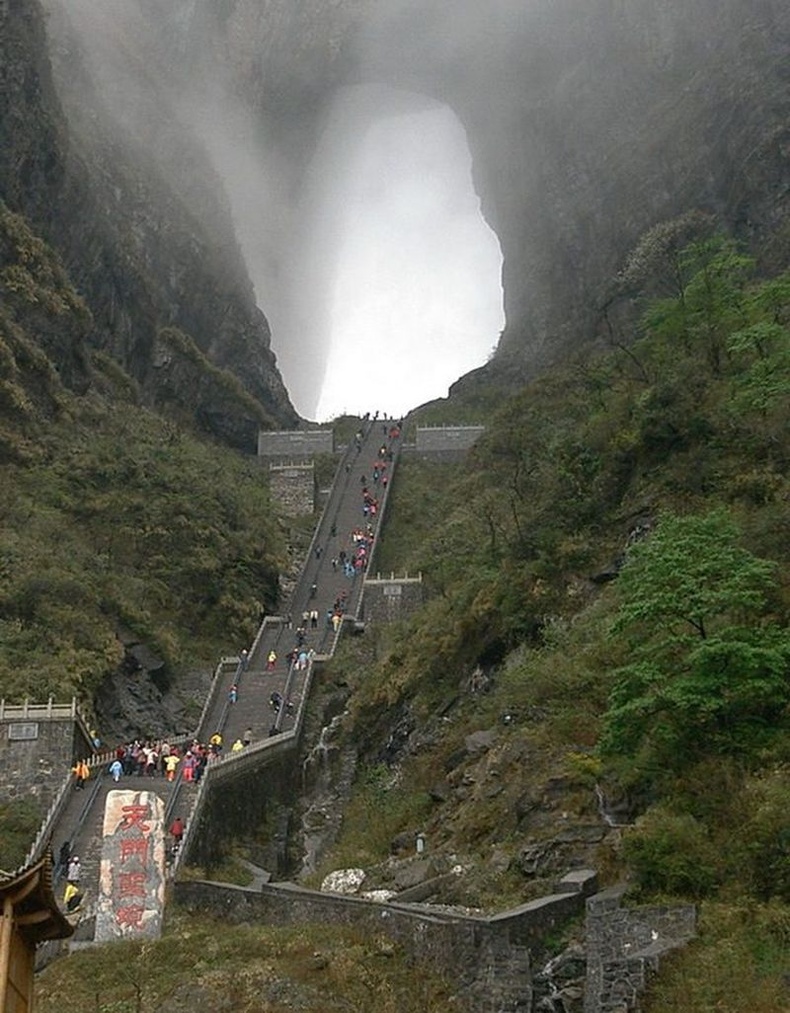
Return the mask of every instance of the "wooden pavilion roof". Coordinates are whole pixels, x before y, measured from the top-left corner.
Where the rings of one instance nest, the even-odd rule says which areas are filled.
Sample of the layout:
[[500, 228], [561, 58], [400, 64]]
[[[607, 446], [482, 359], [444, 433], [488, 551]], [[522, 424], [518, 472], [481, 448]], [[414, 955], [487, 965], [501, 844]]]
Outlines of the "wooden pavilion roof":
[[47, 852], [42, 859], [30, 866], [9, 875], [0, 873], [0, 911], [7, 898], [11, 900], [14, 911], [14, 924], [20, 935], [33, 945], [47, 940], [66, 938], [75, 930], [58, 905], [53, 892], [51, 853]]

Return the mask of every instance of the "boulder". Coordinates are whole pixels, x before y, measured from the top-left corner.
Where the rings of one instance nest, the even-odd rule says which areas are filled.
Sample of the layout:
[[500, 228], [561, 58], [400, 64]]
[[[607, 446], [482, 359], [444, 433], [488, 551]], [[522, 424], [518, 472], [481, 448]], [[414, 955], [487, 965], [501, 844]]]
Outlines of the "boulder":
[[347, 895], [358, 894], [366, 878], [366, 874], [364, 870], [357, 868], [349, 868], [351, 869], [336, 870], [325, 877], [321, 885], [321, 891]]
[[475, 756], [488, 751], [495, 741], [496, 733], [494, 729], [480, 730], [473, 733], [466, 737], [465, 742], [466, 753], [471, 756]]
[[426, 859], [419, 859], [403, 864], [394, 874], [394, 884], [398, 892], [409, 889], [422, 883], [434, 875], [434, 870], [431, 861]]

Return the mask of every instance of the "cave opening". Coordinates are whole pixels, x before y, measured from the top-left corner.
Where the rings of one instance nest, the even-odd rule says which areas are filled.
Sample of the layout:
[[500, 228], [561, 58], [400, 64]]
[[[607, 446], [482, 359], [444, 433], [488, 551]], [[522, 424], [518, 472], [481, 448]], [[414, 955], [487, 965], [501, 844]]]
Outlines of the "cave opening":
[[472, 161], [464, 128], [451, 108], [426, 96], [379, 85], [361, 85], [342, 89], [336, 97], [308, 174], [302, 220], [303, 235], [298, 270], [305, 273], [299, 289], [321, 294], [310, 302], [310, 319], [302, 313], [298, 330], [310, 329], [322, 368], [316, 375], [316, 402], [296, 406], [321, 422], [342, 414], [377, 410], [397, 417], [420, 404], [447, 395], [448, 387], [460, 376], [484, 363], [495, 347], [503, 326], [502, 255], [497, 237], [483, 218], [472, 175]]

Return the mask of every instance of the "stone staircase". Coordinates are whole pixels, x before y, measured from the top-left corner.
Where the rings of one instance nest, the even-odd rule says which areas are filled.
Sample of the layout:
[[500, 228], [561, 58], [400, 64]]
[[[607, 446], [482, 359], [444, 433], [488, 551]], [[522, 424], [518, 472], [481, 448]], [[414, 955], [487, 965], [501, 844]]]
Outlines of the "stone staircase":
[[[343, 455], [325, 507], [316, 528], [302, 573], [288, 607], [292, 622], [283, 617], [266, 617], [244, 665], [239, 658], [221, 659], [195, 736], [205, 743], [216, 730], [223, 734], [223, 758], [210, 765], [200, 785], [189, 784], [179, 775], [174, 783], [160, 777], [123, 776], [117, 785], [108, 774], [109, 754], [92, 761], [92, 776], [83, 790], [64, 789], [63, 802], [37, 841], [38, 850], [48, 841], [57, 859], [64, 842], [80, 857], [85, 898], [79, 936], [85, 936], [98, 889], [104, 810], [107, 796], [112, 789], [154, 791], [166, 804], [165, 826], [178, 813], [187, 824], [183, 855], [195, 809], [221, 766], [237, 767], [240, 756], [231, 752], [232, 743], [252, 728], [252, 745], [243, 765], [255, 764], [256, 743], [260, 746], [279, 734], [293, 732], [297, 713], [301, 715], [311, 671], [287, 664], [285, 656], [296, 645], [296, 630], [302, 623], [302, 612], [317, 609], [319, 617], [317, 625], [305, 624], [304, 647], [320, 658], [331, 655], [342, 629], [353, 625], [362, 593], [363, 573], [349, 579], [333, 562], [343, 550], [349, 557], [353, 554], [352, 531], [370, 524], [375, 538], [381, 525], [387, 493], [394, 471], [400, 441], [388, 438], [388, 422], [366, 422], [361, 440], [350, 443]], [[392, 456], [387, 463], [388, 487], [374, 486], [371, 476], [383, 445]], [[327, 621], [327, 614], [342, 595], [346, 603], [343, 627], [336, 631]], [[374, 517], [364, 517], [362, 489], [366, 486], [380, 501], [380, 508]], [[274, 690], [293, 706], [275, 712], [269, 701]], [[65, 887], [65, 869], [56, 869], [55, 890]], [[266, 658], [273, 649], [278, 656], [273, 670], [267, 669]], [[230, 703], [230, 688], [237, 685], [238, 699]]]

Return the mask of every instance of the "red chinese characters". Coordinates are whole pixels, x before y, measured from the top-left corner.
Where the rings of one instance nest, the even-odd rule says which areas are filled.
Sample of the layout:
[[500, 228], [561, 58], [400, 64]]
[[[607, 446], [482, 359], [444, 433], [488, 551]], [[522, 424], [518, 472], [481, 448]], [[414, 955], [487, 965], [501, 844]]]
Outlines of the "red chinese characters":
[[119, 867], [114, 876], [115, 923], [122, 929], [129, 928], [139, 931], [143, 928], [143, 919], [146, 911], [147, 887], [147, 869], [149, 857], [149, 840], [151, 813], [151, 805], [135, 803], [121, 807], [121, 818], [114, 835], [119, 841]]
[[122, 821], [117, 832], [128, 830], [138, 827], [143, 833], [147, 834], [150, 830], [150, 826], [146, 821], [151, 818], [150, 806], [141, 804], [133, 804], [122, 807]]

